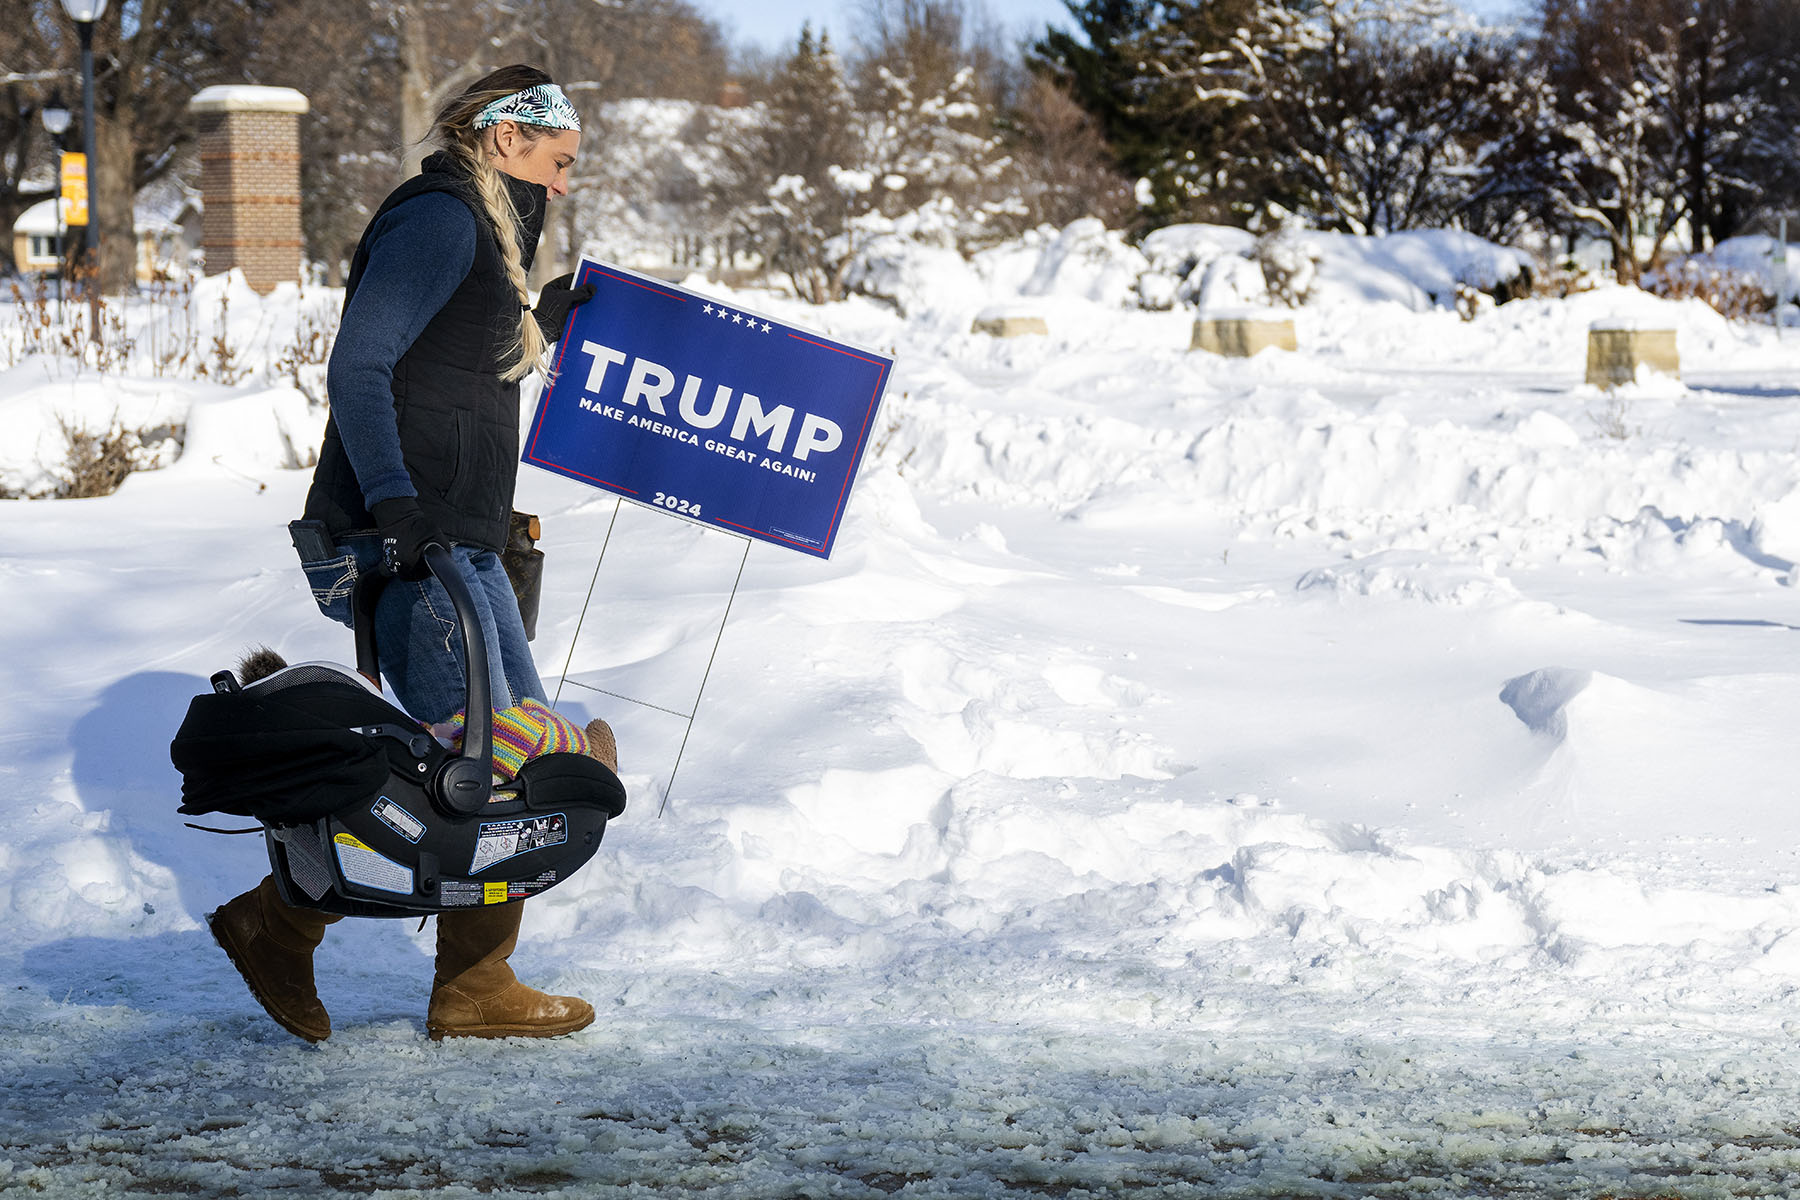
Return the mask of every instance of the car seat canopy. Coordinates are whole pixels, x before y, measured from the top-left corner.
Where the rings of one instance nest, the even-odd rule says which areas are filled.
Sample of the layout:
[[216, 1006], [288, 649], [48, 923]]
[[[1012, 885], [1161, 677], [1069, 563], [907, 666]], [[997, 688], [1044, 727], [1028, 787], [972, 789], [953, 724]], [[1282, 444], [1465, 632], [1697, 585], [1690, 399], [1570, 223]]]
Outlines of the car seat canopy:
[[218, 812], [254, 818], [268, 824], [294, 824], [326, 816], [352, 797], [378, 789], [394, 769], [427, 780], [449, 753], [415, 720], [372, 689], [352, 670], [327, 664], [307, 663], [288, 668], [239, 690], [217, 691], [195, 697], [171, 745], [171, 761], [183, 775], [181, 813], [195, 815]]

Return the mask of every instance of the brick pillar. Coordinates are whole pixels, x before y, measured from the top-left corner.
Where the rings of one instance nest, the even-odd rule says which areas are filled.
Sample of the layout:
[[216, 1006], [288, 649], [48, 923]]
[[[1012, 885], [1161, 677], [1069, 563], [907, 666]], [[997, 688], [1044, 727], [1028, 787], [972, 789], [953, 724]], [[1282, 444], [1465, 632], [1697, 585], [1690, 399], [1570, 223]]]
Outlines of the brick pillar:
[[301, 262], [299, 118], [310, 109], [306, 96], [287, 87], [211, 86], [190, 99], [188, 109], [198, 120], [204, 209], [203, 240], [206, 273], [214, 274], [240, 267], [253, 288], [266, 295], [281, 281], [299, 281]]

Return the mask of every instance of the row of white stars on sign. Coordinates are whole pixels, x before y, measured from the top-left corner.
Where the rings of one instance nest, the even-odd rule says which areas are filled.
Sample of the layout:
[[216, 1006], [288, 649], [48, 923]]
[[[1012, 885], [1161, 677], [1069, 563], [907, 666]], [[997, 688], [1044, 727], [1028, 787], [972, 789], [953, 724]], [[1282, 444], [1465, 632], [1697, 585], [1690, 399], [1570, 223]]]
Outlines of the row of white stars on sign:
[[740, 313], [735, 313], [722, 306], [716, 306], [709, 303], [703, 306], [703, 314], [708, 315], [715, 315], [722, 320], [729, 317], [734, 324], [748, 324], [751, 329], [766, 333], [772, 330], [771, 324], [765, 321], [759, 322], [758, 318]]

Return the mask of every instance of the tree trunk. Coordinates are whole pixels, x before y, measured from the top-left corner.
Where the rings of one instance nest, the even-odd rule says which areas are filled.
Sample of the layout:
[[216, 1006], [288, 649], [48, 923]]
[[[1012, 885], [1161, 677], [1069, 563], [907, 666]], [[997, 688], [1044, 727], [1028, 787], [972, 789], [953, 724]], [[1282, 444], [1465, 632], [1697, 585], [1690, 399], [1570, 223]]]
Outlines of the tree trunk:
[[395, 15], [401, 68], [401, 116], [403, 148], [402, 178], [409, 178], [417, 173], [430, 148], [423, 144], [431, 131], [437, 111], [464, 87], [485, 73], [488, 69], [483, 59], [472, 59], [464, 62], [442, 79], [433, 82], [433, 61], [428, 20], [415, 4], [399, 7]]
[[133, 211], [132, 167], [134, 159], [134, 131], [129, 118], [110, 117], [97, 111], [95, 123], [95, 163], [90, 164], [90, 219], [95, 221], [99, 242], [99, 276], [102, 292], [117, 296], [136, 289], [136, 242]]
[[1623, 232], [1614, 232], [1611, 236], [1616, 281], [1622, 285], [1634, 285], [1638, 282], [1640, 271], [1635, 252], [1635, 240], [1628, 225]]
[[1709, 236], [1712, 222], [1708, 214], [1706, 167], [1696, 139], [1696, 144], [1691, 155], [1689, 209], [1690, 252], [1696, 254], [1704, 253], [1710, 248], [1711, 240]]
[[430, 70], [430, 53], [423, 18], [403, 9], [398, 15], [400, 60], [401, 130], [403, 151], [402, 178], [409, 178], [418, 173], [427, 151], [422, 144], [432, 125]]
[[1690, 187], [1689, 212], [1691, 252], [1698, 254], [1708, 249], [1713, 223], [1708, 197], [1710, 173], [1707, 152], [1710, 133], [1706, 101], [1710, 86], [1708, 64], [1703, 47], [1698, 65], [1692, 127], [1687, 132], [1689, 156], [1688, 168]]
[[559, 264], [564, 271], [572, 271], [579, 263], [582, 247], [582, 242], [575, 194], [563, 198], [563, 237], [559, 247], [560, 254]]

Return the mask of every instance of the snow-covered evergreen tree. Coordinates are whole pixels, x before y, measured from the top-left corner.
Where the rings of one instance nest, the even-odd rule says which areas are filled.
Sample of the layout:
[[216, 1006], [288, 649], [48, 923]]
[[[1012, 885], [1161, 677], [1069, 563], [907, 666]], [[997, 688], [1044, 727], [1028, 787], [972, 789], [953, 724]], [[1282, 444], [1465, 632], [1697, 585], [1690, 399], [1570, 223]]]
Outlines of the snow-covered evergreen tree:
[[[864, 49], [853, 78], [827, 36], [804, 28], [793, 52], [776, 72], [758, 129], [731, 149], [732, 184], [721, 192], [742, 231], [771, 267], [788, 275], [799, 295], [819, 303], [843, 294], [845, 273], [863, 242], [895, 230], [964, 250], [999, 240], [1041, 219], [1045, 210], [1031, 201], [1057, 198], [1038, 176], [1063, 170], [1066, 164], [1011, 153], [992, 78], [979, 47], [968, 44], [957, 0], [925, 0], [892, 6], [877, 43]], [[1087, 142], [1089, 160], [1072, 165], [1085, 171], [1099, 151]], [[1091, 181], [1086, 186], [1098, 195], [1105, 185]]]
[[825, 30], [816, 39], [807, 25], [774, 79], [763, 122], [732, 148], [732, 177], [725, 201], [734, 205], [737, 225], [769, 266], [788, 275], [798, 295], [819, 303], [841, 294], [841, 266], [828, 247], [854, 216], [869, 209], [871, 188], [865, 171], [858, 168], [863, 156], [856, 109], [844, 67]]
[[[1027, 64], [1034, 73], [1054, 83], [1060, 94], [1087, 114], [1110, 151], [1111, 161], [1128, 180], [1155, 176], [1167, 157], [1166, 148], [1173, 132], [1168, 121], [1144, 108], [1138, 88], [1140, 55], [1139, 39], [1156, 23], [1158, 5], [1152, 0], [1063, 0], [1074, 31], [1050, 25], [1028, 51]], [[1043, 113], [1045, 106], [1034, 106], [1027, 111]], [[1175, 192], [1166, 188], [1162, 195], [1172, 199]]]

